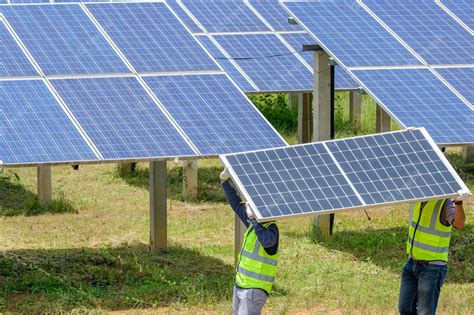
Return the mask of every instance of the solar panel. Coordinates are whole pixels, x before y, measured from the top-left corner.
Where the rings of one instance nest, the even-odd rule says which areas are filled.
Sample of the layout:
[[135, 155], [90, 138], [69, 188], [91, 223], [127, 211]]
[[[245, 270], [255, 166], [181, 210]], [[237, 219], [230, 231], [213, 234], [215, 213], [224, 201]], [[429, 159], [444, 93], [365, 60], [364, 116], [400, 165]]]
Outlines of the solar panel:
[[474, 29], [474, 10], [473, 1], [467, 0], [444, 0], [440, 1], [443, 5], [453, 13], [466, 24], [472, 29]]
[[234, 32], [257, 31], [271, 31], [250, 8], [242, 1], [210, 0], [206, 0], [205, 2], [193, 0], [183, 0], [181, 1], [194, 16], [204, 27], [209, 32]]
[[439, 155], [439, 151], [428, 141], [420, 130], [414, 130], [410, 132], [399, 132], [328, 142], [327, 146], [348, 178], [367, 205], [371, 205], [426, 198], [431, 198], [455, 193], [462, 188]]
[[474, 111], [461, 101], [449, 88], [427, 69], [387, 69], [385, 70], [352, 70], [353, 74], [362, 82], [364, 89], [371, 92], [380, 104], [386, 108], [405, 126], [422, 126], [426, 128], [437, 144], [451, 144], [474, 143]]
[[4, 24], [0, 20], [0, 77], [32, 76], [37, 76], [36, 71], [26, 56], [22, 51], [12, 36], [8, 31]]
[[287, 9], [314, 38], [319, 43], [325, 46], [327, 52], [337, 57], [340, 62], [347, 67], [354, 66], [373, 66], [416, 65], [421, 63], [355, 1], [329, 1], [295, 2], [282, 2]]
[[2, 7], [2, 12], [46, 75], [54, 75], [85, 74], [129, 72], [125, 65], [78, 5], [19, 5]]
[[[308, 64], [312, 66], [314, 63], [314, 52], [308, 51], [303, 52], [302, 49], [303, 45], [312, 44], [316, 42], [306, 33], [290, 33], [286, 34], [280, 34], [290, 45], [296, 51], [303, 57]], [[336, 65], [335, 70], [335, 90], [348, 90], [357, 89], [359, 86], [343, 69]]]
[[85, 161], [93, 161], [98, 159], [46, 86], [42, 80], [14, 80], [10, 81], [0, 81], [0, 97], [2, 101], [0, 116], [0, 135], [1, 151], [0, 162], [6, 165]]
[[56, 90], [105, 159], [129, 159], [159, 157], [190, 156], [195, 155], [193, 151], [136, 79], [132, 77], [124, 78], [98, 78], [51, 80]]
[[214, 70], [219, 70], [217, 64], [204, 51], [197, 41], [176, 18], [164, 3], [114, 3], [110, 4], [86, 4], [95, 17], [138, 72], [183, 71]]
[[276, 35], [270, 34], [241, 34], [239, 35], [219, 35], [214, 37], [217, 41], [236, 62], [259, 88], [262, 91], [293, 91], [297, 89], [304, 90], [313, 90], [313, 79], [310, 71], [280, 40]]
[[474, 42], [471, 35], [467, 30], [463, 28], [439, 6], [433, 1], [383, 1], [369, 0], [363, 2], [424, 59], [430, 64], [470, 64], [474, 63]]
[[266, 21], [272, 26], [274, 30], [279, 31], [286, 31], [303, 30], [299, 25], [289, 24], [288, 21], [288, 13], [279, 5], [278, 0], [251, 0], [249, 2]]
[[183, 75], [144, 77], [145, 81], [174, 119], [182, 128], [186, 134], [196, 146], [202, 155], [212, 155], [263, 148], [282, 146], [287, 145], [282, 139], [245, 96], [223, 73], [219, 75]]
[[445, 80], [446, 80], [460, 93], [471, 103], [471, 106], [474, 106], [474, 71], [474, 67], [469, 68], [436, 68], [436, 72], [440, 73]]
[[197, 36], [197, 38], [216, 60], [219, 63], [226, 73], [228, 73], [231, 77], [243, 91], [248, 92], [255, 92], [256, 90], [231, 62], [218, 48], [212, 41], [208, 36]]
[[321, 214], [340, 210], [365, 208], [374, 206], [454, 196], [459, 189], [468, 189], [424, 130], [411, 129], [396, 132], [293, 146], [282, 148], [248, 152], [221, 156], [221, 159], [229, 169], [235, 182], [256, 214], [257, 219], [265, 221], [292, 216]]
[[199, 33], [204, 32], [183, 9], [178, 3], [176, 0], [168, 0], [166, 2], [176, 14], [183, 23], [189, 28], [191, 32], [195, 33]]

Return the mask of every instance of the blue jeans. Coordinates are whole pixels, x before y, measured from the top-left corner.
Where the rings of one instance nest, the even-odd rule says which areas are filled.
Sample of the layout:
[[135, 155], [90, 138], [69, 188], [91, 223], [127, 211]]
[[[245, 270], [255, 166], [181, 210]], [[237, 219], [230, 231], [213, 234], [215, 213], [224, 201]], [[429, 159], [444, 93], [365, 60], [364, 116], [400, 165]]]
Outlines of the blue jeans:
[[444, 281], [447, 270], [447, 265], [435, 265], [431, 264], [425, 265], [413, 262], [413, 260], [409, 258], [401, 274], [401, 282], [398, 307], [400, 314], [404, 315], [415, 314], [432, 315], [436, 313], [436, 310], [441, 287]]

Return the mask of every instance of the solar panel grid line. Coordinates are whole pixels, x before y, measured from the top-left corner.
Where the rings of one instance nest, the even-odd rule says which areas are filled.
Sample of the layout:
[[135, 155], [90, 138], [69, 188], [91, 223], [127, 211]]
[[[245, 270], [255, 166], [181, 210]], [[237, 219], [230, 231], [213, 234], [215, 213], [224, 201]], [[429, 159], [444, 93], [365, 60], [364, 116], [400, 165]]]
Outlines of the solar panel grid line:
[[463, 101], [466, 105], [467, 106], [472, 109], [473, 108], [473, 104], [463, 95], [442, 76], [439, 72], [434, 69], [430, 67], [430, 71], [442, 82], [457, 96]]
[[283, 8], [279, 4], [277, 0], [264, 1], [260, 0], [254, 1], [246, 0], [250, 6], [262, 16], [264, 20], [268, 22], [272, 29], [278, 32], [292, 31], [296, 31], [301, 30], [301, 27], [298, 25], [289, 24], [288, 20], [288, 16]]
[[473, 35], [474, 35], [474, 30], [468, 25], [459, 17], [444, 4], [439, 0], [435, 0], [435, 3], [439, 6], [447, 13], [459, 24], [465, 29]]
[[419, 54], [404, 40], [394, 31], [388, 25], [365, 4], [361, 0], [357, 0], [358, 4], [368, 13], [387, 31], [404, 47], [419, 61], [424, 65], [428, 65], [428, 64], [424, 58]]
[[78, 131], [81, 135], [85, 141], [99, 160], [104, 160], [102, 153], [98, 149], [92, 140], [79, 123], [77, 119], [61, 97], [58, 92], [48, 79], [43, 79], [43, 81], [46, 85], [48, 89], [54, 97], [74, 126]]
[[167, 4], [171, 9], [183, 22], [189, 29], [192, 33], [197, 33], [204, 32], [206, 31], [200, 27], [196, 22], [186, 11], [177, 0], [167, 0], [166, 2]]
[[259, 11], [257, 11], [251, 3], [247, 0], [242, 0], [249, 9], [265, 24], [272, 32], [276, 32], [275, 28], [261, 15]]
[[36, 71], [39, 75], [44, 77], [44, 73], [41, 68], [23, 42], [14, 29], [3, 14], [0, 11], [0, 15], [2, 18], [2, 22], [21, 50], [26, 56]]
[[467, 67], [434, 67], [433, 69], [437, 72], [458, 91], [467, 99], [473, 109], [474, 109], [474, 91], [472, 88], [474, 85], [474, 66]]
[[300, 62], [305, 65], [306, 68], [312, 73], [313, 73], [313, 67], [307, 63], [301, 55], [285, 40], [281, 34], [277, 33], [274, 34], [280, 39], [280, 40], [289, 50], [293, 52]]

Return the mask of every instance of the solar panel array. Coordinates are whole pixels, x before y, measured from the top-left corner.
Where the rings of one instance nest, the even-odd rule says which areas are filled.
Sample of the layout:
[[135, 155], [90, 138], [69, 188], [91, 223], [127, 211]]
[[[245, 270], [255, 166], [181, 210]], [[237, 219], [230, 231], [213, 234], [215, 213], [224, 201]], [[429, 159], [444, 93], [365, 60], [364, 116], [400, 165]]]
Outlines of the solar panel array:
[[[474, 43], [471, 32], [454, 13], [447, 8], [447, 2], [421, 1], [414, 2], [360, 1], [288, 1], [281, 2], [283, 6], [299, 23], [347, 72], [402, 126], [407, 127], [414, 126], [425, 127], [436, 142], [441, 145], [474, 143], [474, 113], [472, 87], [472, 69], [474, 69]], [[462, 5], [454, 4], [453, 9]]]
[[23, 165], [43, 163], [62, 163], [131, 160], [199, 156], [213, 156], [224, 153], [282, 146], [287, 144], [249, 100], [163, 2], [148, 3], [107, 3], [16, 5], [0, 6], [0, 36], [1, 40], [0, 89], [2, 103], [0, 130], [1, 148], [0, 165]]
[[[168, 4], [211, 53], [226, 72], [230, 74], [242, 90], [246, 92], [272, 92], [313, 91], [313, 52], [306, 52], [303, 57], [302, 48], [304, 44], [314, 44], [314, 40], [310, 36], [298, 37], [309, 41], [287, 41], [286, 35], [306, 35], [299, 25], [292, 25], [288, 23], [288, 15], [276, 0], [268, 0], [248, 1], [238, 0], [234, 1], [212, 0], [203, 2], [198, 0], [168, 0]], [[340, 69], [336, 71], [335, 86], [336, 90], [353, 90], [359, 87], [344, 70]]]
[[358, 209], [398, 203], [456, 196], [458, 189], [468, 189], [449, 164], [446, 159], [424, 129], [411, 129], [402, 131], [280, 148], [248, 152], [221, 156], [221, 160], [229, 168], [233, 179], [255, 213], [258, 220], [266, 221], [285, 217], [320, 214], [350, 209]]

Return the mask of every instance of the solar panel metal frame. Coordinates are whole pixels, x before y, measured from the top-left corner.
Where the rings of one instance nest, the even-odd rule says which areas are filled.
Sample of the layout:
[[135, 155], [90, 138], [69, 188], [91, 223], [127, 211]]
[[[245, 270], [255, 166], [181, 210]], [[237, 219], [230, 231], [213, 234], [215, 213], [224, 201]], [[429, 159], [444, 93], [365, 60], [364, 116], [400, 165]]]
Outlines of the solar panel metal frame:
[[[233, 154], [220, 155], [220, 160], [228, 169], [235, 184], [243, 197], [247, 202], [256, 216], [257, 221], [262, 222], [272, 221], [285, 218], [293, 218], [307, 216], [323, 215], [332, 213], [373, 208], [378, 208], [381, 206], [389, 206], [419, 201], [424, 201], [438, 199], [453, 198], [457, 196], [457, 191], [450, 194], [442, 195], [406, 200], [372, 204], [368, 205], [364, 201], [362, 206], [341, 209], [339, 210], [325, 210], [279, 216], [263, 217], [250, 196], [245, 187], [240, 180], [232, 165], [228, 160], [228, 156], [245, 154], [255, 152], [269, 151], [278, 149], [280, 148], [272, 148], [274, 149], [257, 150]], [[388, 134], [408, 132], [411, 130], [420, 130], [446, 168], [460, 186], [463, 191], [469, 191], [469, 189], [456, 172], [442, 152], [440, 150], [438, 146], [430, 136], [424, 127], [419, 128], [410, 128], [406, 130], [383, 133]], [[370, 135], [360, 136], [344, 139], [330, 140], [297, 145], [291, 147], [295, 147], [309, 145], [320, 143], [325, 143], [374, 136], [383, 134], [375, 134], [377, 135]], [[339, 166], [339, 168], [344, 175], [351, 184], [342, 168]], [[360, 194], [355, 188], [354, 191], [359, 197], [361, 199]], [[334, 159], [335, 163], [340, 164]], [[332, 152], [328, 149], [327, 149], [330, 153]]]

